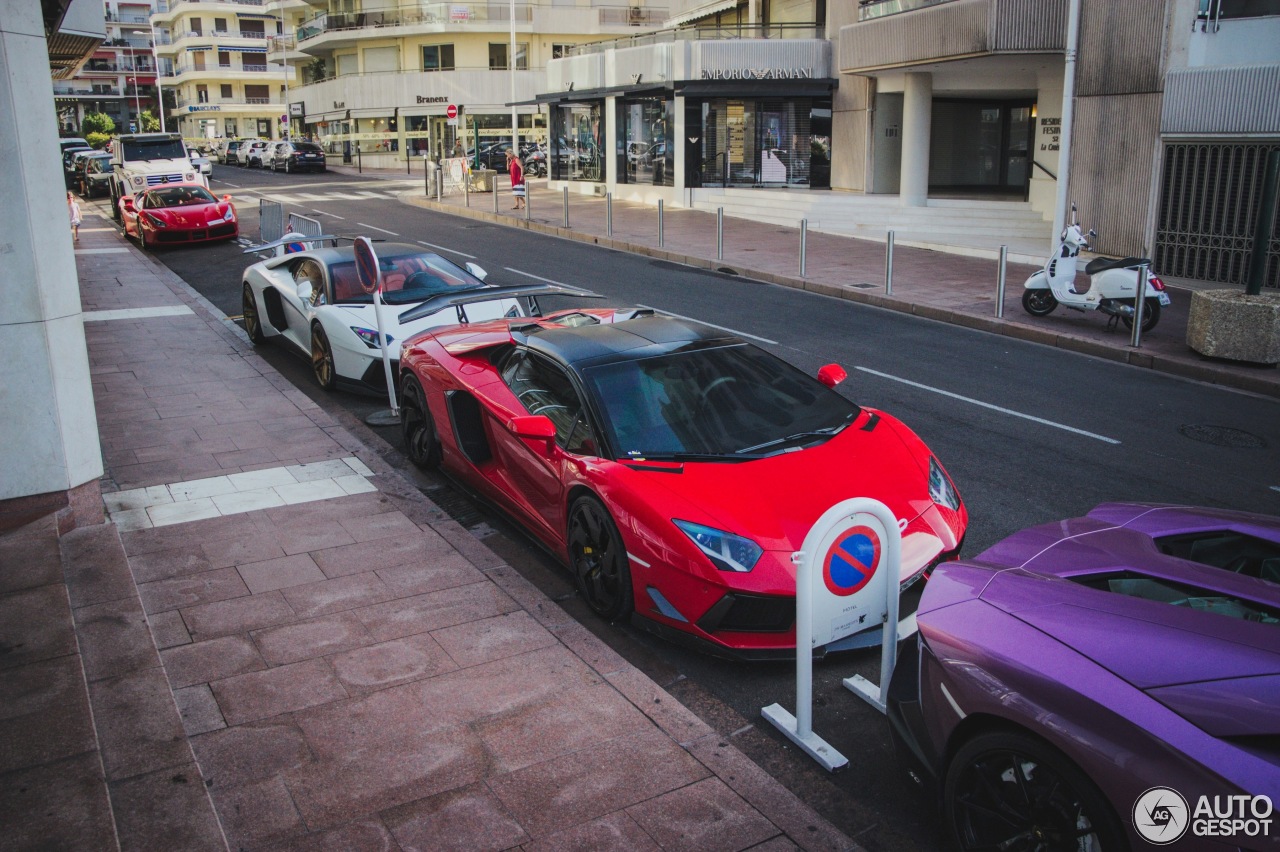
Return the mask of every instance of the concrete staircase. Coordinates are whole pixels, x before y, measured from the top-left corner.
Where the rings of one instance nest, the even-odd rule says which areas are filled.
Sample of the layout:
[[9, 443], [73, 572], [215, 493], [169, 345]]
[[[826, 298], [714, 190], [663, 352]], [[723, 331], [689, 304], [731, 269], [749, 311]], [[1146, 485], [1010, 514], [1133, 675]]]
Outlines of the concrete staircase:
[[706, 188], [692, 190], [693, 208], [711, 212], [723, 206], [725, 215], [798, 228], [801, 220], [807, 218], [809, 230], [886, 242], [888, 230], [895, 231], [895, 245], [906, 245], [977, 257], [996, 258], [1001, 245], [1008, 245], [1010, 262], [1042, 264], [1050, 250], [1052, 224], [1025, 202], [960, 199], [929, 199], [927, 207], [901, 207], [897, 196], [869, 195], [789, 189]]

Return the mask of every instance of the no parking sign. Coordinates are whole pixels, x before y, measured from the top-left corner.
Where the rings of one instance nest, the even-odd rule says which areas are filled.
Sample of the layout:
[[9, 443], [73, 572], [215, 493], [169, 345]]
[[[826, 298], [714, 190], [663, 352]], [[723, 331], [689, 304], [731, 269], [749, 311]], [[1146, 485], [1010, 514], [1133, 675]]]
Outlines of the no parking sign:
[[[824, 513], [808, 532], [800, 550], [792, 556], [796, 566], [796, 712], [794, 716], [776, 703], [762, 709], [762, 714], [784, 734], [829, 771], [845, 767], [849, 760], [812, 731], [812, 649], [880, 624], [883, 628], [881, 682], [884, 686], [895, 662], [902, 535], [896, 519], [886, 505], [869, 498], [855, 498], [840, 502]], [[844, 685], [883, 711], [882, 689], [858, 677], [846, 679]]]

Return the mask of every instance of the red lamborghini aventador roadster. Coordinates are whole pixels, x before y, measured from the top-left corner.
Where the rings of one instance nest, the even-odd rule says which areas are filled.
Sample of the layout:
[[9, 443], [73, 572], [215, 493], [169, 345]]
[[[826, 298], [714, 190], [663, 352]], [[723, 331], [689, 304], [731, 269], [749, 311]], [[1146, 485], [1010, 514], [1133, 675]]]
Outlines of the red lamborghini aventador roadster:
[[744, 659], [794, 655], [795, 571], [791, 558], [818, 517], [837, 502], [857, 495], [879, 499], [896, 514], [903, 537], [901, 583], [909, 584], [941, 560], [955, 559], [967, 527], [967, 510], [939, 461], [912, 431], [888, 414], [860, 407], [833, 389], [846, 373], [830, 364], [813, 378], [752, 344], [707, 326], [645, 310], [580, 310], [431, 329], [404, 342], [399, 363], [403, 432], [409, 457], [422, 468], [438, 467], [508, 512], [569, 565], [585, 600], [605, 619], [627, 618], [670, 638], [697, 641], [719, 653]]

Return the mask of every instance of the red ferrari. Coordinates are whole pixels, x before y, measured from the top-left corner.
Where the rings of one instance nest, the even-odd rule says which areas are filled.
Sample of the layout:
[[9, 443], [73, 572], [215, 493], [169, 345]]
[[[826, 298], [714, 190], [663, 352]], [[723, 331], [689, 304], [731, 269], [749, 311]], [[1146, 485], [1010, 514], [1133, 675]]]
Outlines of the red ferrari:
[[233, 239], [239, 234], [235, 209], [228, 195], [219, 200], [200, 184], [165, 184], [119, 200], [126, 236], [137, 237], [142, 247]]
[[[403, 434], [409, 459], [422, 468], [438, 467], [508, 512], [567, 563], [587, 604], [608, 620], [630, 617], [643, 628], [735, 658], [764, 659], [795, 654], [795, 553], [820, 514], [841, 500], [858, 496], [877, 498], [895, 513], [903, 534], [901, 584], [908, 585], [940, 561], [956, 558], [967, 527], [967, 511], [939, 461], [909, 428], [885, 413], [861, 407], [832, 389], [846, 374], [836, 364], [823, 367], [815, 379], [756, 346], [707, 326], [640, 310], [580, 310], [431, 329], [407, 340], [402, 346], [400, 380]], [[817, 653], [878, 642], [879, 627], [834, 643]]]

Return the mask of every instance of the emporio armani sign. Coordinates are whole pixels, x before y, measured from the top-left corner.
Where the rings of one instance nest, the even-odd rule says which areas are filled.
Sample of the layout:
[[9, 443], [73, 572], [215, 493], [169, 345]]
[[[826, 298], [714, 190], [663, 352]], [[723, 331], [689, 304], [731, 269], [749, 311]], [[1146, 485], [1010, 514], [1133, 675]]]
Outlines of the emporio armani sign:
[[756, 68], [758, 69], [702, 70], [700, 79], [721, 80], [746, 80], [785, 79], [812, 79], [814, 74], [812, 69], [800, 68]]

